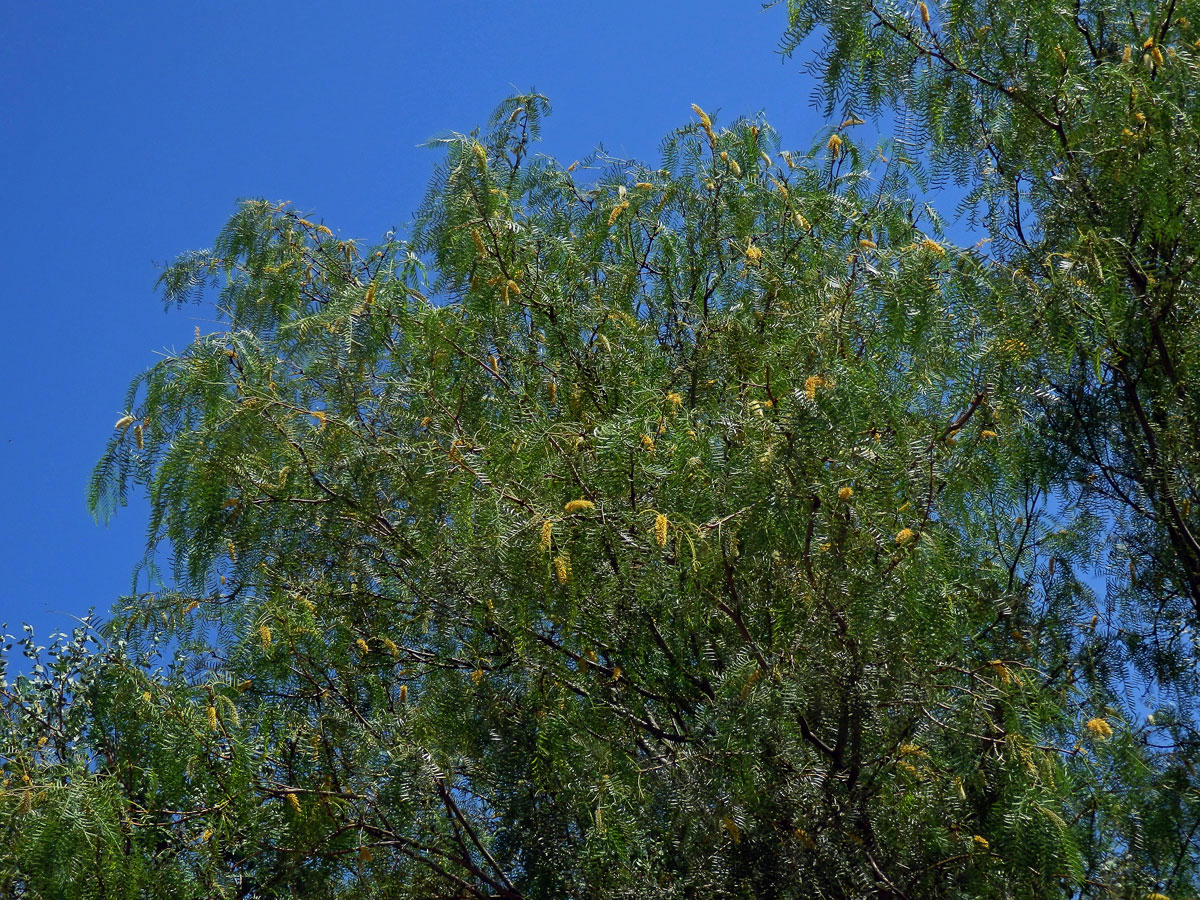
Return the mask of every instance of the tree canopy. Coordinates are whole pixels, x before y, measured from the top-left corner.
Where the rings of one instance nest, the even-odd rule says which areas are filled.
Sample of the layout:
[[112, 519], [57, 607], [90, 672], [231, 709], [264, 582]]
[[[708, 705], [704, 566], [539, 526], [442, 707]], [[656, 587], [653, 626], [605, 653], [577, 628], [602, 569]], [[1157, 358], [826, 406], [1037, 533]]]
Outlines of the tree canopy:
[[[409, 239], [362, 245], [280, 203], [244, 202], [210, 249], [183, 255], [160, 278], [167, 305], [215, 301], [223, 326], [138, 377], [90, 487], [93, 510], [108, 516], [136, 489], [150, 497], [149, 546], [131, 597], [47, 650], [23, 638], [29, 671], [1, 685], [0, 895], [16, 897], [649, 897], [876, 898], [1183, 897], [1197, 889], [1196, 652], [1200, 565], [1189, 517], [1196, 488], [1195, 74], [1189, 3], [1023, 8], [1007, 0], [907, 4], [792, 2], [785, 52], [814, 39], [831, 125], [806, 149], [789, 149], [762, 118], [715, 123], [698, 105], [649, 164], [598, 155], [567, 167], [535, 153], [548, 102], [534, 93], [505, 100], [485, 131], [450, 136]], [[941, 176], [962, 179], [986, 241], [955, 247], [922, 193]], [[874, 148], [853, 137], [866, 118], [897, 109], [898, 137]]]

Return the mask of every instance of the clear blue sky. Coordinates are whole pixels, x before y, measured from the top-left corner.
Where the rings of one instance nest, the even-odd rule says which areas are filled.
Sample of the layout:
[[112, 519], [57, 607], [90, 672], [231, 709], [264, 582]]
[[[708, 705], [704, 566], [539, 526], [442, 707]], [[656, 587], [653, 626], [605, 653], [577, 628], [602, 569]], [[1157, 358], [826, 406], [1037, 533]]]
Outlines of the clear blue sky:
[[373, 240], [411, 218], [437, 157], [418, 145], [439, 133], [483, 124], [495, 103], [516, 89], [537, 88], [554, 103], [543, 150], [569, 161], [602, 144], [612, 154], [652, 159], [663, 134], [689, 119], [693, 101], [725, 121], [763, 109], [791, 146], [807, 147], [825, 123], [809, 103], [813, 82], [774, 52], [785, 21], [782, 8], [763, 12], [757, 0], [618, 0], [589, 4], [549, 2], [354, 2], [118, 3], [8, 3], [0, 13], [5, 50], [0, 62], [0, 173], [3, 207], [0, 271], [6, 340], [0, 458], [4, 481], [0, 519], [0, 623], [32, 622], [40, 636], [68, 627], [91, 606], [106, 610], [130, 588], [131, 571], [142, 550], [147, 508], [134, 502], [107, 526], [94, 525], [84, 506], [88, 476], [120, 414], [127, 383], [167, 348], [187, 345], [195, 327], [210, 328], [211, 310], [199, 307], [165, 313], [153, 289], [159, 264], [186, 250], [208, 246], [241, 197], [288, 200], [346, 237]]

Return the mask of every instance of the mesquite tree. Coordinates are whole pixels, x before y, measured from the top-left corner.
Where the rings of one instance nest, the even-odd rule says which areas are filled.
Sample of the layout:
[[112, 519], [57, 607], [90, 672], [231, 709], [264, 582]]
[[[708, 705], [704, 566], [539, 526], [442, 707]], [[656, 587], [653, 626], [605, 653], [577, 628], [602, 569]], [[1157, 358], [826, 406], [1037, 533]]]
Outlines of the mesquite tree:
[[[950, 160], [970, 176], [967, 136], [996, 133], [998, 188], [981, 166], [980, 199], [1002, 241], [967, 250], [949, 245], [934, 214], [913, 200], [921, 172], [902, 146], [860, 152], [852, 114], [805, 151], [787, 151], [763, 120], [715, 125], [702, 110], [668, 138], [655, 165], [597, 157], [567, 168], [533, 153], [547, 103], [535, 94], [507, 100], [486, 132], [449, 138], [411, 240], [364, 247], [278, 204], [245, 203], [209, 250], [181, 257], [161, 278], [168, 304], [215, 299], [224, 326], [138, 378], [94, 480], [91, 501], [104, 514], [139, 487], [152, 501], [146, 588], [121, 604], [98, 638], [85, 630], [56, 646], [48, 665], [4, 687], [1, 888], [13, 896], [464, 897], [1140, 897], [1193, 884], [1185, 719], [1141, 726], [1138, 703], [1114, 688], [1190, 643], [1173, 593], [1150, 622], [1141, 546], [1168, 546], [1155, 467], [1132, 465], [1135, 433], [1111, 383], [1122, 343], [1082, 350], [1113, 301], [1100, 257], [1044, 243], [1068, 238], [1118, 251], [1096, 224], [1073, 233], [1025, 183], [1037, 175], [1054, 191], [1068, 172], [1012, 109], [977, 126], [977, 86], [936, 30], [952, 13], [917, 7], [910, 32], [880, 31], [862, 4], [796, 4], [794, 39], [828, 25], [831, 99], [885, 77], [861, 112], [903, 98]], [[1112, 533], [1135, 564], [1104, 607], [1082, 574]], [[1157, 691], [1187, 695], [1185, 666], [1152, 675]], [[1099, 500], [1122, 490], [1137, 518]]]

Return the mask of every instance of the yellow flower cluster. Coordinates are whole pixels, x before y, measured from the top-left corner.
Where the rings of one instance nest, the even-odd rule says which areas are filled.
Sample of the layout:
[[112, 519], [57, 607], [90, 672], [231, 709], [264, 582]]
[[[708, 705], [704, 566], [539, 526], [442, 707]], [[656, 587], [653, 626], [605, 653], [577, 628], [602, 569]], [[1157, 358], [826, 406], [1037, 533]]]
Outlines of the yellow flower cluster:
[[897, 534], [895, 540], [896, 544], [901, 545], [906, 545], [915, 542], [918, 537], [917, 533], [912, 529], [908, 528], [902, 528]]
[[573, 514], [579, 512], [591, 511], [596, 507], [592, 501], [584, 499], [577, 499], [570, 501], [564, 505], [564, 512], [567, 514]]
[[828, 148], [832, 153], [835, 159], [840, 157], [844, 141], [838, 134], [833, 134], [829, 139], [827, 145]]
[[607, 224], [611, 227], [616, 221], [623, 211], [629, 207], [629, 201], [622, 201], [613, 208], [609, 216]]
[[829, 382], [821, 375], [812, 375], [805, 380], [804, 387], [806, 397], [810, 400], [815, 400], [817, 389], [828, 386]]
[[748, 266], [760, 266], [764, 251], [750, 243], [745, 251], [746, 262]]
[[853, 489], [848, 486], [841, 488], [838, 493], [838, 496], [841, 501], [847, 501], [851, 499], [853, 495]]
[[691, 107], [700, 120], [702, 126], [707, 136], [710, 146], [715, 149], [716, 144], [716, 140], [711, 121], [709, 117], [698, 105], [693, 103]]
[[566, 584], [570, 578], [570, 570], [569, 561], [565, 554], [561, 554], [555, 558], [553, 562], [556, 578], [560, 584]]
[[654, 527], [655, 539], [656, 543], [659, 548], [663, 548], [667, 545], [669, 523], [667, 518], [664, 514], [660, 513], [656, 515]]
[[1085, 723], [1085, 726], [1092, 736], [1098, 739], [1103, 740], [1109, 738], [1113, 735], [1113, 729], [1104, 718], [1092, 718]]
[[540, 545], [542, 550], [548, 552], [551, 547], [552, 542], [553, 522], [550, 520], [545, 520], [541, 527], [541, 536]]

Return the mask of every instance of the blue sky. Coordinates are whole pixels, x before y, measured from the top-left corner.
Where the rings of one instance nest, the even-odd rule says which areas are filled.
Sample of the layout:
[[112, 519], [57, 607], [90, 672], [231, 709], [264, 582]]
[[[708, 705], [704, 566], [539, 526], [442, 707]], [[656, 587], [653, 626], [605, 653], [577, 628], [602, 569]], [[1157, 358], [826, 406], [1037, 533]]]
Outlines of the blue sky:
[[135, 501], [106, 526], [95, 525], [84, 507], [88, 476], [123, 408], [127, 384], [166, 350], [189, 343], [195, 327], [212, 328], [212, 311], [201, 306], [165, 313], [153, 289], [159, 265], [185, 250], [206, 247], [242, 197], [287, 200], [345, 237], [372, 240], [410, 220], [438, 155], [418, 146], [442, 131], [470, 131], [505, 95], [532, 87], [550, 96], [555, 112], [546, 124], [543, 151], [569, 161], [602, 144], [614, 155], [652, 159], [663, 134], [689, 119], [692, 101], [726, 121], [764, 109], [790, 146], [807, 147], [826, 123], [810, 103], [813, 82], [775, 52], [785, 17], [781, 7], [764, 12], [756, 0], [563, 4], [555, 2], [291, 3], [7, 3], [0, 14], [3, 35], [0, 170], [4, 208], [0, 254], [7, 342], [0, 451], [4, 482], [0, 548], [4, 577], [0, 622], [31, 622], [40, 635], [68, 627], [91, 606], [104, 610], [130, 589], [132, 567], [141, 554], [147, 512]]

